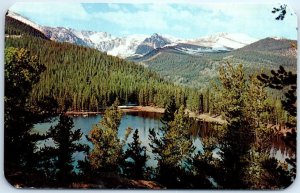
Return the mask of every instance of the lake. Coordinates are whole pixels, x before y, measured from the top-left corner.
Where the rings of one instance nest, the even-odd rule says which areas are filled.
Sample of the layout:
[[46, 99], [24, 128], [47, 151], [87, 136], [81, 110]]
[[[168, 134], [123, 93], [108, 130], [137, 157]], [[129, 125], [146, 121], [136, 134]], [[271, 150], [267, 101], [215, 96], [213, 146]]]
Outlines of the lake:
[[[157, 164], [157, 162], [154, 158], [149, 145], [149, 141], [148, 137], [150, 128], [154, 128], [156, 130], [164, 125], [160, 121], [162, 114], [157, 113], [143, 112], [131, 112], [129, 113], [124, 113], [122, 117], [121, 123], [119, 128], [118, 135], [121, 140], [124, 139], [125, 133], [127, 128], [131, 127], [133, 130], [129, 136], [127, 142], [128, 143], [133, 142], [132, 136], [135, 129], [139, 129], [139, 134], [142, 145], [147, 146], [147, 153], [150, 158], [147, 162], [147, 165], [155, 167]], [[213, 135], [212, 130], [213, 124], [207, 122], [199, 121], [195, 121], [192, 125], [190, 132], [195, 146], [197, 151], [203, 151], [203, 148], [201, 138], [206, 137], [210, 137]], [[81, 143], [89, 144], [92, 148], [92, 144], [87, 140], [85, 136], [88, 135], [93, 126], [98, 123], [102, 119], [103, 115], [92, 115], [87, 117], [80, 116], [76, 116], [72, 117], [74, 122], [74, 129], [80, 129], [83, 134], [81, 141]], [[270, 156], [277, 158], [279, 160], [284, 161], [285, 158], [292, 156], [289, 150], [282, 141], [279, 136], [273, 139], [272, 146], [270, 150]], [[34, 128], [34, 132], [44, 133], [52, 126], [56, 125], [59, 121], [57, 119], [51, 123], [36, 124]], [[39, 141], [36, 146], [40, 147], [45, 144], [50, 145], [54, 145], [53, 140], [47, 140], [45, 141]], [[75, 160], [84, 160], [84, 153], [76, 153], [73, 155]], [[217, 148], [214, 152], [214, 156], [218, 157]], [[77, 166], [77, 162], [73, 164]], [[128, 148], [125, 145], [124, 149]]]

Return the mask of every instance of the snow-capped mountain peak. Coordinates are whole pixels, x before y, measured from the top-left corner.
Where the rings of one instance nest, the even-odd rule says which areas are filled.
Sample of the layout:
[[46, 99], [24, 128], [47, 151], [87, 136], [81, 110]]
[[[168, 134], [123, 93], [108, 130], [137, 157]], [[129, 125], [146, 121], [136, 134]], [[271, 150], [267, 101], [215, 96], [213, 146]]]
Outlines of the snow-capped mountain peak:
[[172, 41], [164, 37], [163, 36], [156, 33], [154, 33], [154, 34], [147, 38], [138, 46], [136, 50], [136, 54], [141, 55], [145, 55], [154, 50], [155, 49], [164, 47], [172, 43]]
[[20, 15], [13, 12], [9, 11], [7, 15], [8, 16], [26, 24], [38, 30], [48, 38], [55, 41], [62, 42], [67, 42], [94, 48], [114, 56], [119, 56], [124, 58], [136, 55], [143, 56], [153, 51], [153, 50], [161, 48], [172, 49], [190, 54], [197, 54], [205, 52], [224, 51], [228, 51], [241, 48], [258, 40], [245, 34], [239, 33], [219, 33], [195, 39], [190, 39], [184, 40], [168, 35], [161, 35], [157, 33], [150, 35], [144, 35], [136, 34], [119, 37], [113, 36], [112, 34], [105, 32], [100, 32], [84, 30], [79, 30], [63, 27], [53, 27], [41, 26]]
[[146, 35], [136, 34], [132, 34], [134, 35], [123, 36], [125, 37], [118, 38], [114, 41], [119, 42], [119, 46], [116, 46], [110, 50], [107, 51], [107, 53], [111, 55], [123, 57], [123, 58], [131, 56], [136, 54], [137, 47], [148, 37]]
[[151, 44], [155, 47], [161, 47], [171, 43], [172, 42], [168, 39], [156, 33], [155, 33], [150, 37], [145, 39], [143, 43], [147, 44]]
[[134, 55], [137, 48], [147, 37], [146, 35], [132, 35], [121, 37], [116, 37], [109, 33], [105, 32], [85, 31], [81, 31], [73, 29], [61, 28], [52, 28], [46, 27], [47, 34], [54, 40], [61, 42], [68, 42], [86, 46], [94, 48], [107, 53], [114, 56], [119, 56], [123, 58], [128, 57]]
[[115, 37], [110, 34], [106, 32], [102, 32], [86, 31], [82, 31], [74, 30], [73, 28], [72, 32], [78, 37], [82, 39], [87, 39], [91, 41], [92, 43], [96, 44], [100, 42], [109, 41], [113, 39], [115, 39]]
[[258, 40], [247, 35], [248, 34], [236, 33], [219, 33], [203, 37], [198, 39], [190, 40], [190, 43], [195, 44], [200, 46], [209, 47], [216, 50], [228, 50], [237, 49], [245, 46]]

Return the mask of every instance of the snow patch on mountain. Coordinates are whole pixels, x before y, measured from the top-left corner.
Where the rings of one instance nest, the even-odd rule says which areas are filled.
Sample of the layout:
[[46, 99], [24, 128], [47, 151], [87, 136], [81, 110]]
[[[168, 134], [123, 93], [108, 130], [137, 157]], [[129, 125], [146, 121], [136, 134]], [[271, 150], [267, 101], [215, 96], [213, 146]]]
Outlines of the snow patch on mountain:
[[145, 55], [156, 49], [160, 48], [164, 48], [162, 47], [169, 45], [173, 43], [171, 40], [156, 33], [154, 33], [154, 34], [147, 38], [139, 45], [138, 46], [135, 53], [139, 55]]
[[253, 38], [245, 34], [239, 33], [220, 33], [208, 36], [207, 36], [197, 39], [191, 40], [189, 41], [190, 43], [206, 47], [210, 47], [214, 50], [229, 50], [241, 48], [258, 40], [258, 39]]
[[67, 42], [97, 49], [110, 55], [117, 56], [124, 58], [136, 55], [141, 56], [145, 55], [156, 49], [163, 48], [170, 48], [190, 54], [197, 54], [205, 52], [229, 51], [243, 47], [259, 40], [242, 33], [219, 33], [195, 39], [180, 39], [176, 37], [168, 35], [162, 35], [155, 33], [152, 36], [135, 34], [122, 37], [116, 37], [106, 32], [99, 32], [82, 30], [78, 30], [62, 27], [51, 27], [41, 26], [16, 13], [9, 11], [7, 15], [28, 25], [40, 31], [52, 40], [59, 42]]
[[135, 55], [136, 50], [139, 45], [148, 37], [145, 35], [135, 34], [137, 35], [131, 35], [120, 38], [119, 37], [120, 42], [119, 46], [117, 46], [106, 52], [109, 54], [114, 56], [127, 57]]
[[270, 38], [273, 38], [271, 39], [278, 40], [284, 40], [286, 38], [283, 37], [275, 36]]
[[68, 42], [86, 46], [94, 48], [99, 50], [103, 52], [107, 52], [109, 55], [118, 56], [123, 58], [128, 57], [134, 55], [137, 48], [141, 43], [148, 36], [144, 35], [131, 35], [123, 37], [116, 37], [106, 32], [81, 31], [72, 29], [64, 28], [60, 27], [54, 28], [45, 27], [45, 31], [47, 31], [47, 35], [53, 40], [60, 42]]

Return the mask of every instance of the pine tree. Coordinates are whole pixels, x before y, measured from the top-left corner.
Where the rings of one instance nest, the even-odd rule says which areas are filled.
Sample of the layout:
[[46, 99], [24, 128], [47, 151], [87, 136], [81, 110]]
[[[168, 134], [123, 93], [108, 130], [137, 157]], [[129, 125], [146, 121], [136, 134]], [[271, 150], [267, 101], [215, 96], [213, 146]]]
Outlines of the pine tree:
[[272, 177], [270, 175], [266, 180], [266, 173], [268, 173], [268, 170], [276, 170], [276, 168], [264, 168], [265, 163], [270, 160], [269, 155], [269, 149], [271, 146], [271, 139], [273, 135], [273, 131], [267, 127], [268, 119], [268, 111], [269, 107], [267, 99], [268, 97], [263, 84], [257, 79], [255, 74], [248, 77], [248, 87], [245, 100], [246, 100], [245, 114], [244, 115], [247, 120], [251, 126], [254, 133], [254, 141], [249, 152], [248, 161], [250, 164], [244, 169], [248, 175], [244, 176], [243, 180], [247, 186], [253, 189], [260, 189], [268, 187], [272, 188], [268, 182]]
[[[262, 74], [256, 78], [260, 79], [259, 80], [265, 84], [265, 86], [275, 89], [284, 91], [285, 98], [281, 101], [284, 108], [289, 114], [292, 118], [287, 122], [285, 124], [286, 126], [291, 129], [291, 133], [288, 133], [287, 136], [281, 138], [286, 144], [293, 152], [296, 152], [296, 130], [297, 102], [297, 97], [296, 93], [297, 85], [297, 74], [293, 74], [292, 72], [287, 72], [281, 65], [277, 71], [277, 72], [273, 70], [271, 72], [272, 75], [269, 76], [265, 74]], [[296, 157], [294, 158], [287, 158], [286, 161], [288, 163], [292, 166], [291, 174], [290, 175], [292, 176], [292, 180], [295, 179], [296, 175]]]
[[193, 188], [208, 189], [217, 188], [217, 187], [213, 185], [209, 178], [218, 179], [219, 174], [217, 169], [220, 161], [219, 159], [214, 157], [213, 152], [217, 147], [217, 143], [216, 138], [210, 137], [205, 137], [201, 139], [203, 146], [203, 150], [201, 153], [200, 151], [194, 155], [190, 161], [191, 163], [192, 171], [189, 178], [189, 182]]
[[147, 154], [146, 153], [146, 147], [141, 145], [141, 141], [139, 139], [138, 129], [136, 129], [133, 135], [133, 142], [129, 144], [128, 143], [128, 148], [125, 153], [125, 159], [131, 159], [128, 161], [126, 161], [126, 169], [125, 173], [131, 178], [138, 179], [142, 179], [144, 178], [144, 174], [146, 171], [146, 162], [148, 158]]
[[172, 95], [169, 99], [169, 101], [167, 105], [162, 118], [161, 117], [161, 121], [163, 124], [167, 124], [174, 120], [174, 113], [176, 112], [177, 108], [175, 100], [175, 97], [173, 96]]
[[89, 139], [93, 144], [93, 148], [89, 155], [89, 160], [91, 165], [94, 170], [102, 172], [117, 172], [120, 163], [122, 158], [122, 145], [117, 135], [118, 133], [118, 128], [120, 124], [121, 120], [122, 114], [118, 109], [119, 102], [118, 98], [109, 109], [106, 110], [102, 119], [98, 124], [94, 126], [89, 135]]
[[247, 89], [246, 79], [242, 65], [234, 67], [227, 62], [226, 66], [222, 66], [220, 70], [220, 80], [221, 84], [220, 93], [222, 100], [220, 106], [223, 116], [227, 122], [227, 124], [223, 126], [223, 135], [221, 138], [220, 149], [220, 153], [222, 161], [220, 167], [219, 184], [225, 188], [233, 188], [235, 189], [246, 188], [246, 185], [243, 179], [245, 175], [244, 170], [248, 165], [247, 159], [249, 151], [254, 140], [253, 132], [251, 129], [250, 124], [246, 118], [246, 114], [245, 110], [246, 106]]
[[255, 135], [255, 139], [256, 145], [260, 148], [264, 149], [270, 145], [270, 138], [272, 136], [272, 132], [268, 127], [267, 129], [268, 117], [268, 112], [269, 106], [267, 102], [268, 96], [264, 86], [257, 78], [255, 74], [250, 76], [249, 75], [248, 86], [248, 90], [246, 99], [246, 107], [245, 111], [249, 113], [247, 113], [247, 118], [251, 125], [254, 129]]
[[184, 106], [181, 106], [178, 111], [174, 113], [174, 120], [167, 123], [169, 129], [160, 128], [161, 137], [153, 130], [148, 131], [150, 132], [149, 138], [151, 142], [150, 146], [155, 157], [158, 162], [158, 180], [162, 183], [168, 187], [180, 187], [180, 181], [183, 181], [182, 177], [184, 172], [184, 168], [186, 165], [187, 161], [191, 156], [195, 149], [189, 134], [190, 128], [190, 123], [188, 115], [184, 111]]
[[210, 91], [211, 90], [207, 89], [206, 94], [206, 110], [205, 111], [206, 113], [210, 113]]
[[4, 114], [5, 112], [4, 123], [4, 170], [6, 178], [12, 185], [17, 184], [22, 184], [26, 186], [35, 186], [43, 176], [33, 178], [31, 175], [34, 175], [36, 171], [36, 165], [38, 161], [38, 158], [35, 152], [35, 142], [44, 138], [43, 136], [32, 133], [32, 128], [35, 123], [42, 122], [51, 118], [55, 114], [56, 106], [56, 102], [49, 98], [45, 98], [42, 102], [40, 101], [34, 104], [30, 104], [29, 101], [33, 86], [39, 81], [41, 73], [45, 70], [45, 66], [39, 62], [38, 56], [32, 55], [27, 49], [19, 49], [10, 47], [10, 48], [5, 49], [5, 69], [4, 73], [5, 77], [5, 95], [4, 99], [5, 105]]
[[55, 175], [56, 175], [56, 185], [60, 187], [67, 187], [74, 179], [75, 174], [74, 173], [74, 168], [73, 164], [74, 160], [72, 156], [75, 152], [79, 152], [87, 150], [87, 146], [79, 143], [78, 141], [81, 139], [82, 135], [80, 129], [72, 131], [74, 124], [72, 118], [68, 117], [64, 115], [60, 115], [59, 122], [55, 127], [51, 127], [49, 131], [49, 136], [53, 139], [55, 146], [52, 151], [48, 149], [45, 153], [48, 151], [52, 152], [56, 158], [55, 161], [55, 167], [57, 171]]
[[199, 113], [204, 113], [204, 105], [203, 94], [200, 94], [199, 99]]
[[229, 64], [220, 68], [220, 76], [221, 88], [217, 89], [219, 96], [222, 100], [218, 104], [225, 119], [227, 124], [223, 126], [222, 134], [220, 140], [220, 150], [221, 160], [218, 173], [223, 177], [216, 176], [216, 180], [218, 184], [225, 188], [251, 188], [255, 189], [268, 188], [284, 188], [289, 181], [289, 176], [282, 165], [272, 158], [269, 158], [268, 146], [270, 145], [271, 131], [267, 126], [268, 118], [268, 106], [267, 95], [263, 84], [253, 75], [248, 78], [245, 75], [242, 65], [235, 67]]

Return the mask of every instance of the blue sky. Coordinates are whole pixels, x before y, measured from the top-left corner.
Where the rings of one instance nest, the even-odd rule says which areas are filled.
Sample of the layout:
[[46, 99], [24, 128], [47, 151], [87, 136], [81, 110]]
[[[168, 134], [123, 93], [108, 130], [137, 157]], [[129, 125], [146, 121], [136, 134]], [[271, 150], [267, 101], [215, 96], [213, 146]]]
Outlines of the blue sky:
[[290, 9], [284, 21], [275, 21], [276, 15], [271, 13], [273, 7], [278, 7], [280, 4], [235, 4], [231, 3], [223, 4], [144, 4], [118, 4], [96, 3], [61, 3], [57, 2], [51, 3], [40, 2], [27, 3], [20, 2], [13, 5], [10, 10], [20, 14], [41, 25], [50, 26], [60, 26], [74, 28], [80, 30], [105, 31], [117, 36], [125, 36], [131, 34], [144, 34], [149, 35], [156, 33], [169, 35], [185, 39], [192, 38], [196, 38], [221, 32], [236, 33], [244, 33], [256, 38], [261, 38], [277, 36], [292, 39], [297, 39], [297, 33], [296, 29], [297, 23], [297, 17]]

